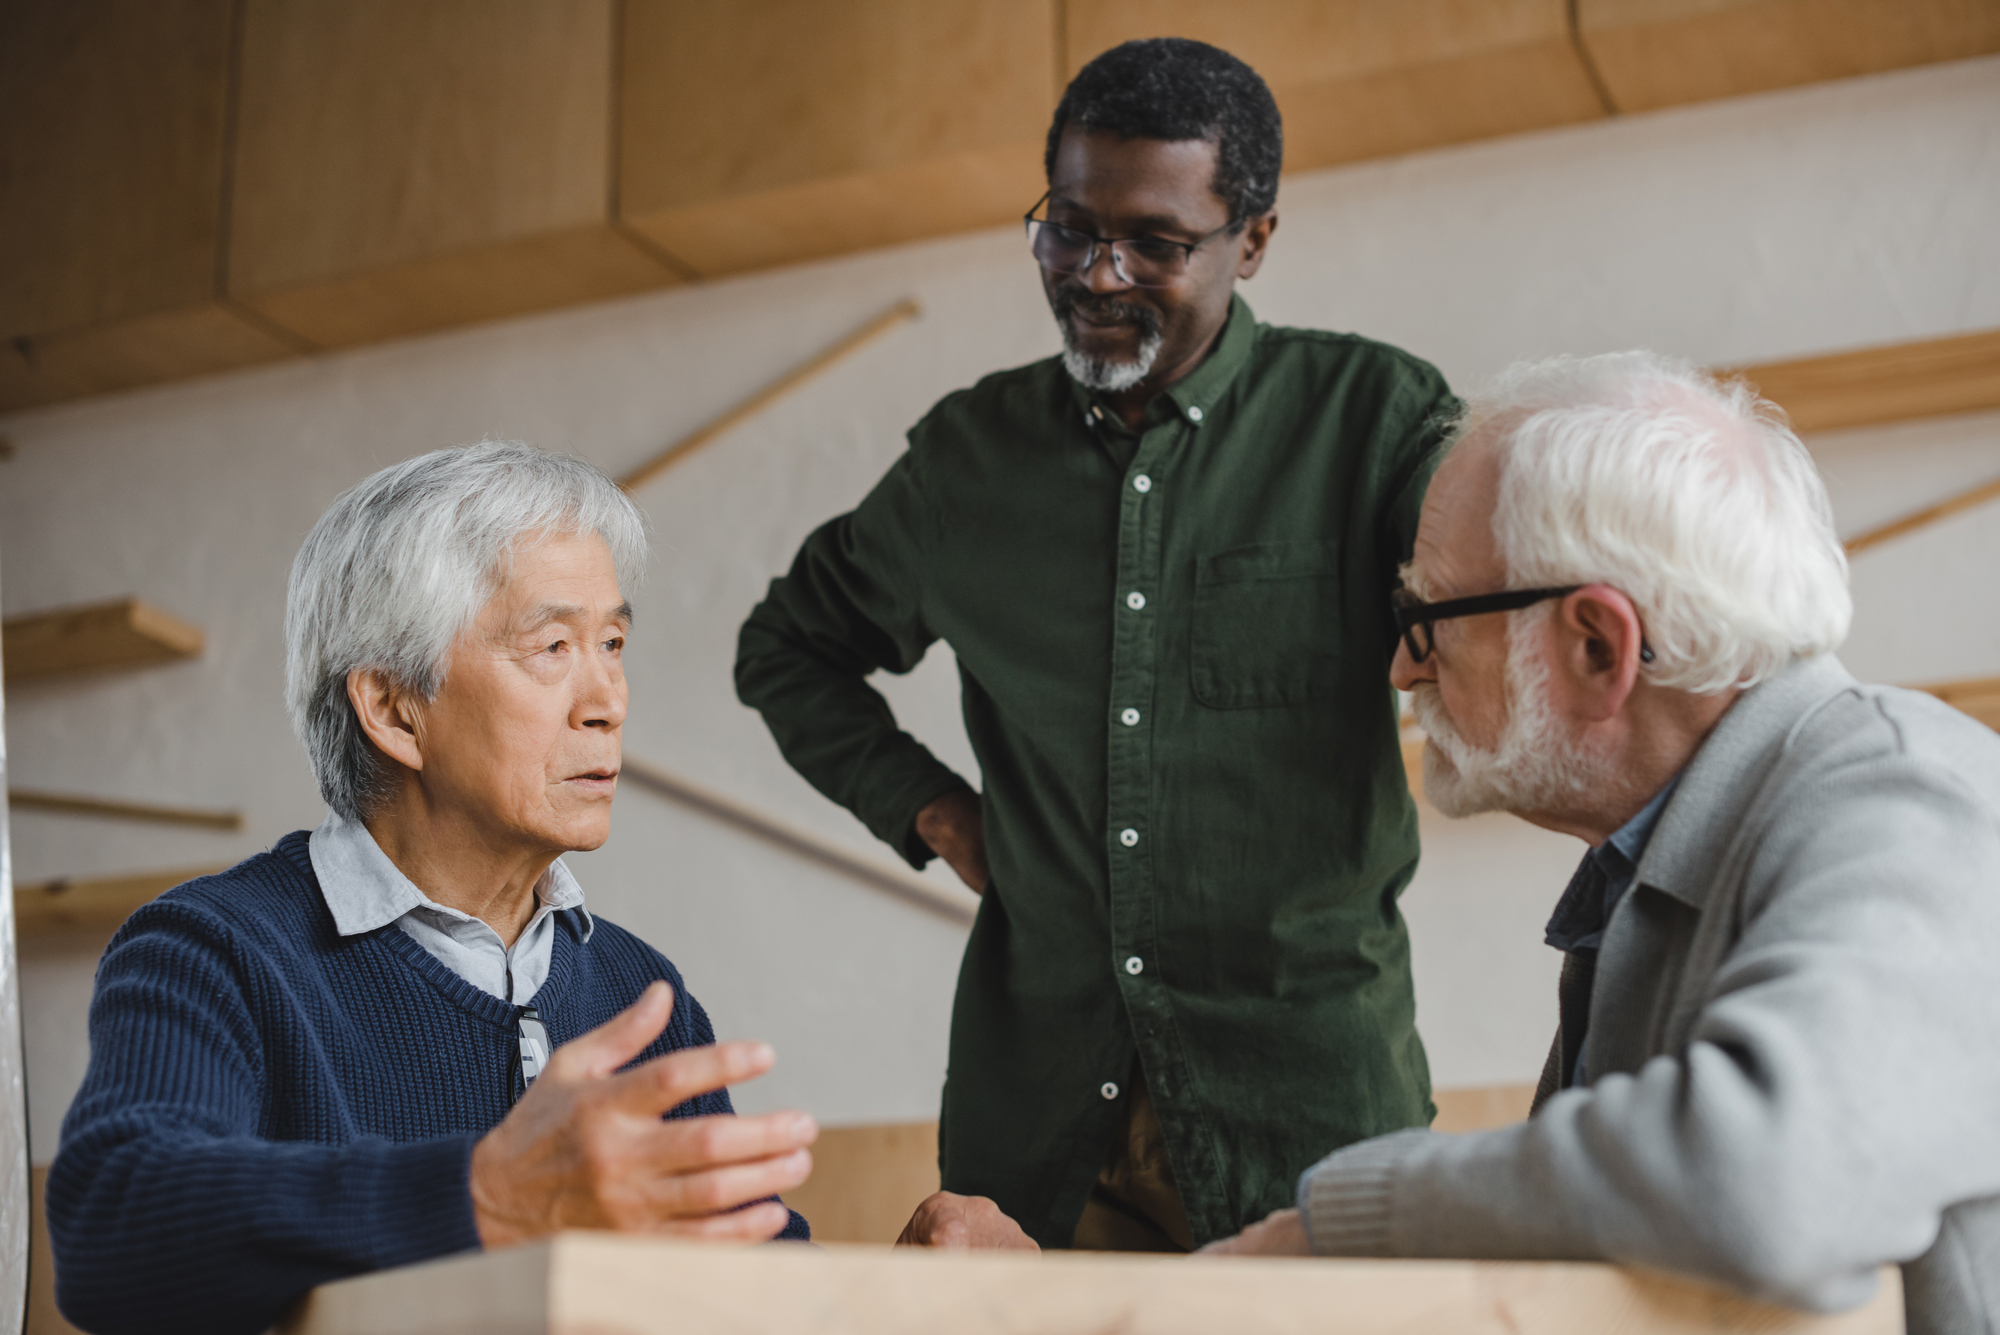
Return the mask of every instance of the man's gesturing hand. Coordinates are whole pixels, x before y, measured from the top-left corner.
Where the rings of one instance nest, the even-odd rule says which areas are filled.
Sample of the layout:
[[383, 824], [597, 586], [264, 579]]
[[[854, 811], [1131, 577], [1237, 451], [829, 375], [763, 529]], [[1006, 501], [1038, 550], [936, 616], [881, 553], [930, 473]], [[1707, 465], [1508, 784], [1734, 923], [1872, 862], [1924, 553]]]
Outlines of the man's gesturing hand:
[[920, 810], [915, 821], [915, 830], [919, 837], [955, 871], [966, 885], [977, 893], [984, 894], [989, 880], [980, 796], [967, 790], [960, 789], [933, 800]]
[[674, 1003], [671, 987], [656, 981], [632, 1006], [603, 1026], [556, 1049], [544, 1070], [510, 1114], [473, 1148], [470, 1191], [480, 1238], [487, 1247], [510, 1245], [574, 1226], [665, 1233], [709, 1239], [768, 1240], [786, 1227], [788, 1210], [772, 1201], [737, 1209], [801, 1184], [809, 1175], [817, 1124], [805, 1113], [783, 1112], [757, 1117], [715, 1116], [662, 1120], [662, 1114], [692, 1097], [762, 1074], [775, 1062], [771, 1049], [763, 1043], [739, 1042], [669, 1053], [624, 1073], [616, 1073], [662, 1033]]

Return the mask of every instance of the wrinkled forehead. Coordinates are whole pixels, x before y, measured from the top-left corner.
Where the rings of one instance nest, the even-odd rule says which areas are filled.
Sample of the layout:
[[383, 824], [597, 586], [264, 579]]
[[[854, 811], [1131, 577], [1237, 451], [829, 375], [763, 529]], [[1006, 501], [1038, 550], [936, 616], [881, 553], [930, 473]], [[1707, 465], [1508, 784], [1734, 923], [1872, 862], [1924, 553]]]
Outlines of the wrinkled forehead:
[[1502, 463], [1501, 453], [1492, 447], [1493, 433], [1488, 427], [1480, 427], [1459, 441], [1437, 470], [1426, 492], [1411, 560], [1403, 571], [1405, 585], [1418, 597], [1428, 601], [1503, 589], [1505, 572], [1493, 531], [1493, 516], [1498, 496]]

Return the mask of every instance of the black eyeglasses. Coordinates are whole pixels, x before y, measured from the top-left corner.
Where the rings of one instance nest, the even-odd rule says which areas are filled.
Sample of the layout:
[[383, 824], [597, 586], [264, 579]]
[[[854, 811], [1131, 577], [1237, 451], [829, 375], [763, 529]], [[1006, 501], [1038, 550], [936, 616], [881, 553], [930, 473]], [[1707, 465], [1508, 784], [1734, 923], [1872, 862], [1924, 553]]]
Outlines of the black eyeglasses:
[[1522, 609], [1547, 599], [1566, 596], [1584, 586], [1566, 586], [1512, 591], [1427, 603], [1418, 599], [1406, 589], [1398, 588], [1391, 593], [1392, 610], [1398, 631], [1416, 664], [1425, 661], [1434, 650], [1432, 626], [1437, 621], [1481, 614]]
[[1193, 252], [1208, 241], [1239, 226], [1242, 220], [1234, 220], [1190, 243], [1152, 237], [1106, 238], [1033, 216], [1049, 198], [1047, 193], [1023, 216], [1034, 257], [1043, 268], [1059, 274], [1086, 274], [1096, 262], [1100, 247], [1108, 248], [1117, 278], [1131, 286], [1155, 288], [1171, 286], [1185, 275]]
[[[1406, 589], [1398, 588], [1391, 593], [1392, 611], [1399, 634], [1403, 639], [1415, 664], [1425, 661], [1434, 650], [1432, 626], [1438, 621], [1473, 615], [1521, 609], [1551, 598], [1564, 597], [1585, 586], [1579, 585], [1512, 591], [1427, 603], [1418, 599]], [[1654, 662], [1655, 654], [1641, 638], [1640, 661], [1648, 663]]]

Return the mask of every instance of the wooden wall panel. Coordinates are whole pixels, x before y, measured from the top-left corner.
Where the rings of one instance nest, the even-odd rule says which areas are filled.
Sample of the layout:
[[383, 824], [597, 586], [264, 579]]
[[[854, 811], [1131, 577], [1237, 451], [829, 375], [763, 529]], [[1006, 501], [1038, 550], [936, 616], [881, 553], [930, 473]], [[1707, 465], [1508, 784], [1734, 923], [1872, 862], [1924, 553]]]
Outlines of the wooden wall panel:
[[230, 0], [10, 0], [0, 10], [0, 261], [0, 410], [271, 360], [293, 351], [286, 343], [217, 302], [233, 6]]
[[1990, 53], [2000, 50], [2000, 5], [1991, 0], [1578, 0], [1579, 29], [1616, 107], [1634, 112]]
[[676, 281], [681, 274], [610, 224], [613, 2], [604, 0], [247, 0], [229, 278], [232, 295], [317, 345], [340, 346], [613, 295]]
[[696, 6], [669, 0], [627, 0], [622, 48], [620, 186], [622, 218], [704, 277], [1006, 222], [1026, 211], [1042, 191], [1041, 148], [1058, 90], [1054, 0], [992, 0], [947, 4], [923, 0], [856, 0], [836, 6], [813, 0], [717, 0]]
[[1243, 58], [1269, 82], [1285, 120], [1287, 172], [1594, 119], [1606, 113], [1571, 36], [1564, 0], [1170, 0], [1071, 0], [1066, 7], [1065, 49], [1070, 75], [1102, 51], [1127, 39], [1179, 35], [1210, 42]]

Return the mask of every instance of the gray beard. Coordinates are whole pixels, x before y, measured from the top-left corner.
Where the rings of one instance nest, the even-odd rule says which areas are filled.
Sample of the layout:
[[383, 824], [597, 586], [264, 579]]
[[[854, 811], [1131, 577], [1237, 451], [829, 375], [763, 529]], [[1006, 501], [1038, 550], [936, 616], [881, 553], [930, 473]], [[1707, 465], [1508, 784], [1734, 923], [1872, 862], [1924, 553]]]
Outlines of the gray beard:
[[1615, 767], [1606, 756], [1586, 751], [1566, 735], [1548, 700], [1549, 673], [1533, 649], [1534, 630], [1547, 619], [1530, 612], [1510, 628], [1506, 681], [1508, 692], [1508, 718], [1498, 745], [1490, 750], [1474, 747], [1461, 736], [1446, 715], [1435, 683], [1418, 683], [1412, 693], [1412, 713], [1428, 737], [1423, 756], [1424, 796], [1444, 816], [1459, 818], [1493, 810], [1522, 815], [1570, 809], [1588, 793], [1615, 785]]
[[1070, 345], [1069, 326], [1063, 323], [1065, 347], [1062, 361], [1067, 372], [1077, 383], [1090, 390], [1109, 393], [1118, 393], [1136, 387], [1150, 374], [1163, 346], [1163, 336], [1156, 333], [1143, 338], [1132, 361], [1121, 361], [1087, 356]]

